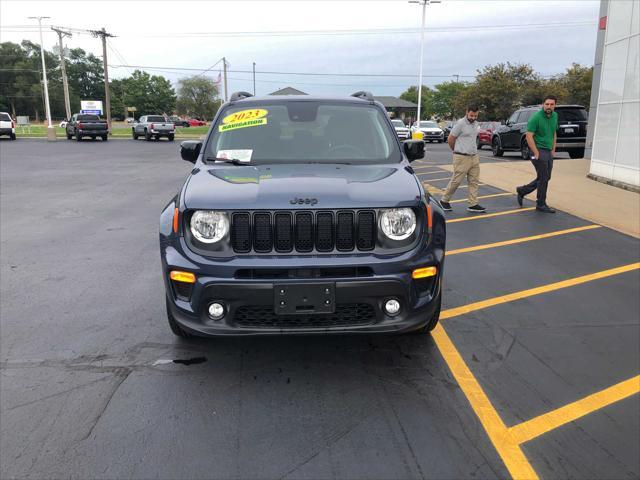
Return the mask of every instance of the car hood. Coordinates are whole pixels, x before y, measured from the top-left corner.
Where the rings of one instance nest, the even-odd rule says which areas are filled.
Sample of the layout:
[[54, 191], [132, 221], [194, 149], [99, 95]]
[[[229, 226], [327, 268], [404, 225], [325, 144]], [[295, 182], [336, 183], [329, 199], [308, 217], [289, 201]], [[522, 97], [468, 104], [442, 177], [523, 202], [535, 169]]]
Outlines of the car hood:
[[184, 200], [187, 209], [301, 209], [376, 208], [414, 205], [419, 201], [420, 191], [417, 180], [414, 175], [406, 170], [402, 164], [372, 165], [287, 164], [258, 166], [208, 166], [194, 169], [185, 187]]
[[423, 127], [419, 129], [423, 132], [439, 133], [442, 132], [442, 129], [438, 128], [429, 128]]

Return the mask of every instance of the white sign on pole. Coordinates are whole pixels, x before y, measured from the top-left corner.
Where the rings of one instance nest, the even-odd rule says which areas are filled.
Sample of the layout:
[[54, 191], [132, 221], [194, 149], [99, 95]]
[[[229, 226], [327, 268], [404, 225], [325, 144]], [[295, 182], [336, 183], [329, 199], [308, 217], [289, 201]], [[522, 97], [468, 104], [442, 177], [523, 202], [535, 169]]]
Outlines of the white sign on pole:
[[81, 100], [81, 113], [87, 114], [91, 114], [102, 115], [103, 113], [103, 106], [102, 101], [85, 100]]

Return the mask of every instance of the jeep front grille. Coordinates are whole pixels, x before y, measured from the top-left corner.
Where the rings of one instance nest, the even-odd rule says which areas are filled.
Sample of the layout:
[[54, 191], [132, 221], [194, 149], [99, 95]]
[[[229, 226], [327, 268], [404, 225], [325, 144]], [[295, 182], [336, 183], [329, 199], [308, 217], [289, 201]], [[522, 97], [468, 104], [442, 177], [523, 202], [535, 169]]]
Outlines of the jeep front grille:
[[273, 253], [286, 253], [290, 252], [303, 253], [321, 252], [319, 253], [363, 251], [374, 250], [377, 232], [375, 211], [369, 210], [339, 210], [337, 211], [301, 211], [297, 212], [285, 211], [234, 212], [231, 216], [231, 244], [235, 253]]

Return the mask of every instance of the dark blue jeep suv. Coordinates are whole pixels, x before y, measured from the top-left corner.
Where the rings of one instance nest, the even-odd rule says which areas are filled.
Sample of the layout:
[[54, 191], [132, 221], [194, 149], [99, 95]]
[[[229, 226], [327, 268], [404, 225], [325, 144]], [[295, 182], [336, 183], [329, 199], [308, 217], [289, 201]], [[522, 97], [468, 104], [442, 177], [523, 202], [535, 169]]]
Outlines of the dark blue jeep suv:
[[439, 320], [445, 247], [445, 220], [442, 210], [414, 174], [409, 162], [424, 156], [424, 141], [408, 140], [401, 144], [383, 106], [366, 91], [344, 98], [274, 96], [257, 98], [240, 91], [221, 107], [205, 140], [182, 142], [181, 157], [195, 164], [178, 195], [168, 204], [160, 216], [160, 244], [169, 325], [175, 335], [316, 334], [337, 333], [430, 332]]

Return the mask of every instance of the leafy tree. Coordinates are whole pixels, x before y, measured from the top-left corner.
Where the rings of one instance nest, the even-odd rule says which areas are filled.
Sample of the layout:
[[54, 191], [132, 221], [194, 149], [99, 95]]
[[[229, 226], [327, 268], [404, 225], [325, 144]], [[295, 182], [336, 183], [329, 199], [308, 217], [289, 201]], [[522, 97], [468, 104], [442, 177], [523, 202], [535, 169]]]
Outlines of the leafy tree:
[[[435, 112], [433, 108], [432, 101], [433, 90], [423, 85], [422, 87], [421, 102], [421, 120], [428, 119], [432, 117]], [[400, 98], [418, 104], [418, 90], [416, 86], [410, 86], [407, 90], [400, 95]]]
[[195, 76], [179, 80], [178, 93], [177, 110], [180, 115], [188, 115], [202, 119], [212, 119], [222, 103], [218, 97], [219, 95], [217, 84], [210, 79], [200, 76]]
[[452, 119], [462, 115], [464, 111], [463, 109], [457, 108], [454, 102], [456, 97], [469, 85], [465, 82], [458, 82], [451, 81], [441, 83], [435, 86], [430, 98], [433, 111], [435, 115], [441, 118]]
[[70, 93], [70, 104], [72, 113], [80, 111], [80, 100], [91, 100], [104, 101], [105, 97], [104, 86], [104, 72], [102, 60], [90, 53], [88, 54], [81, 48], [70, 49], [66, 63], [66, 69], [68, 78]]
[[593, 67], [588, 67], [575, 63], [566, 70], [565, 74], [555, 79], [559, 85], [566, 92], [566, 96], [562, 96], [563, 103], [584, 105], [586, 107], [590, 106], [591, 89], [593, 77]]
[[[115, 82], [116, 89], [113, 96], [116, 104], [112, 104], [112, 114], [115, 116], [121, 116], [124, 112], [124, 107], [136, 107], [138, 116], [148, 114], [161, 114], [165, 113], [169, 114], [174, 111], [176, 102], [176, 95], [170, 81], [162, 76], [151, 75], [145, 71], [135, 70], [130, 77]], [[110, 82], [113, 87], [114, 82]]]

